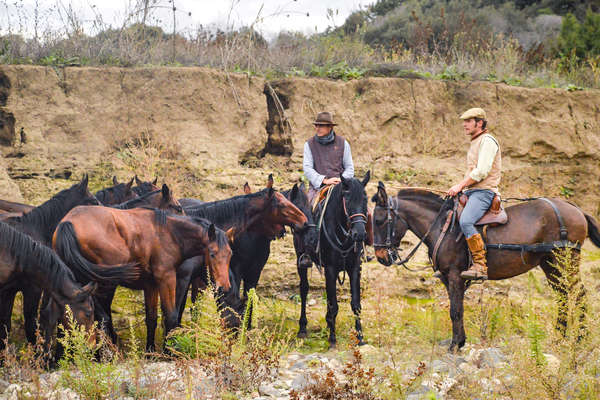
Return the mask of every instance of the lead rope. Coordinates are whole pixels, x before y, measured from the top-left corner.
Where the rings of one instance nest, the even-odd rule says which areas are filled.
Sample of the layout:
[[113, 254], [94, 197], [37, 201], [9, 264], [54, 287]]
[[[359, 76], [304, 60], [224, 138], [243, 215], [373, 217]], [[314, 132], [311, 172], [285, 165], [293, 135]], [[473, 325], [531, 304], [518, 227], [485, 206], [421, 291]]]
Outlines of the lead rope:
[[317, 226], [318, 238], [317, 247], [317, 251], [319, 259], [318, 269], [320, 274], [323, 275], [322, 266], [322, 262], [320, 245], [321, 239], [321, 228], [324, 216], [330, 197], [332, 190], [332, 186], [330, 186], [327, 193], [321, 214], [319, 218], [319, 222]]

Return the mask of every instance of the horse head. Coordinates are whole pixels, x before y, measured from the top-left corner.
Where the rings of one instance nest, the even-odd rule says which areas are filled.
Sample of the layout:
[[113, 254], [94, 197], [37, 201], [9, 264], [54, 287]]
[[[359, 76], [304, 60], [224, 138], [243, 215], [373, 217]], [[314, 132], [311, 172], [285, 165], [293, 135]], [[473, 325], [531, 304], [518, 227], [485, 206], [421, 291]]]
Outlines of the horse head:
[[368, 212], [367, 205], [367, 198], [365, 188], [370, 178], [370, 172], [369, 170], [361, 182], [354, 178], [347, 179], [342, 176], [340, 182], [343, 211], [346, 225], [349, 226], [349, 235], [353, 242], [357, 243], [361, 243], [365, 241], [367, 236], [366, 230], [367, 216]]
[[379, 263], [389, 266], [399, 258], [398, 253], [398, 249], [400, 246], [400, 242], [406, 233], [408, 227], [404, 219], [399, 218], [398, 212], [394, 206], [394, 199], [388, 196], [384, 184], [380, 180], [376, 194], [371, 198], [375, 205], [373, 216], [374, 222], [373, 231], [374, 229], [374, 242], [375, 254]]
[[132, 199], [139, 196], [132, 190], [134, 179], [133, 177], [128, 183], [119, 183], [116, 177], [113, 177], [113, 185], [114, 186], [102, 189], [95, 194], [96, 198], [104, 205], [112, 205], [119, 204]]
[[308, 228], [303, 231], [296, 234], [294, 240], [294, 246], [299, 257], [298, 262], [300, 267], [309, 268], [312, 262], [310, 255], [315, 254], [318, 240], [318, 234], [316, 226], [304, 184], [303, 182], [300, 186], [294, 184], [293, 188], [287, 192], [287, 198], [299, 209], [303, 212], [307, 219], [307, 224]]

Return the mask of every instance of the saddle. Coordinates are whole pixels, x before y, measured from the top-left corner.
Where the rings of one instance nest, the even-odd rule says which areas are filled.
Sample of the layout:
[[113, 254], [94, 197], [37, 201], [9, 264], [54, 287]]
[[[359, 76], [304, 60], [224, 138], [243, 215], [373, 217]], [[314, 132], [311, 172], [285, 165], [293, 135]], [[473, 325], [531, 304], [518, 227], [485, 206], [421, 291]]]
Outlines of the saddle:
[[[488, 211], [474, 224], [479, 226], [483, 225], [487, 225], [494, 226], [506, 224], [508, 221], [508, 216], [502, 205], [500, 196], [497, 193], [494, 197], [490, 207]], [[468, 196], [462, 193], [459, 197], [459, 200], [456, 212], [457, 214], [457, 219], [459, 219], [466, 204], [468, 200]]]

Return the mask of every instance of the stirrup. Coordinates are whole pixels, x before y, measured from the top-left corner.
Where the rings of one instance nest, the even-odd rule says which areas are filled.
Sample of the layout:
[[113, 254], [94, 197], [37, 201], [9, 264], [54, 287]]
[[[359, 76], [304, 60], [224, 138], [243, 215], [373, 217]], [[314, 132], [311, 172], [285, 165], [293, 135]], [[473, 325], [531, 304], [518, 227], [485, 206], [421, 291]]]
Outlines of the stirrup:
[[465, 275], [467, 276], [464, 275], [470, 271], [468, 270], [461, 272], [460, 277], [466, 280], [479, 281], [484, 281], [488, 279], [488, 278], [487, 274], [484, 275], [477, 271], [473, 271], [479, 276], [475, 276]]

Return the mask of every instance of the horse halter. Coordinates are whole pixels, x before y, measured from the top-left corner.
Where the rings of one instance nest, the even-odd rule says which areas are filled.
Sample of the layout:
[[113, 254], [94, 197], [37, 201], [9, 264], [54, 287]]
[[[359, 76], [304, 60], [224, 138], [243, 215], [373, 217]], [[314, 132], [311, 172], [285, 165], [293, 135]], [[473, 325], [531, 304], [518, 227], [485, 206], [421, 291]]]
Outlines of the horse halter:
[[380, 248], [385, 248], [387, 251], [392, 264], [395, 263], [398, 258], [397, 248], [393, 246], [392, 241], [393, 236], [395, 233], [395, 226], [392, 214], [398, 219], [402, 219], [395, 209], [395, 205], [392, 197], [388, 197], [388, 202], [387, 207], [376, 206], [375, 208], [382, 208], [386, 210], [387, 215], [386, 219], [387, 227], [387, 235], [385, 243], [374, 243], [373, 246], [375, 249]]
[[342, 196], [342, 200], [344, 212], [348, 222], [347, 224], [350, 228], [356, 223], [362, 222], [366, 224], [368, 219], [367, 220], [367, 216], [363, 213], [357, 213], [350, 215], [348, 215], [346, 204], [345, 197]]

